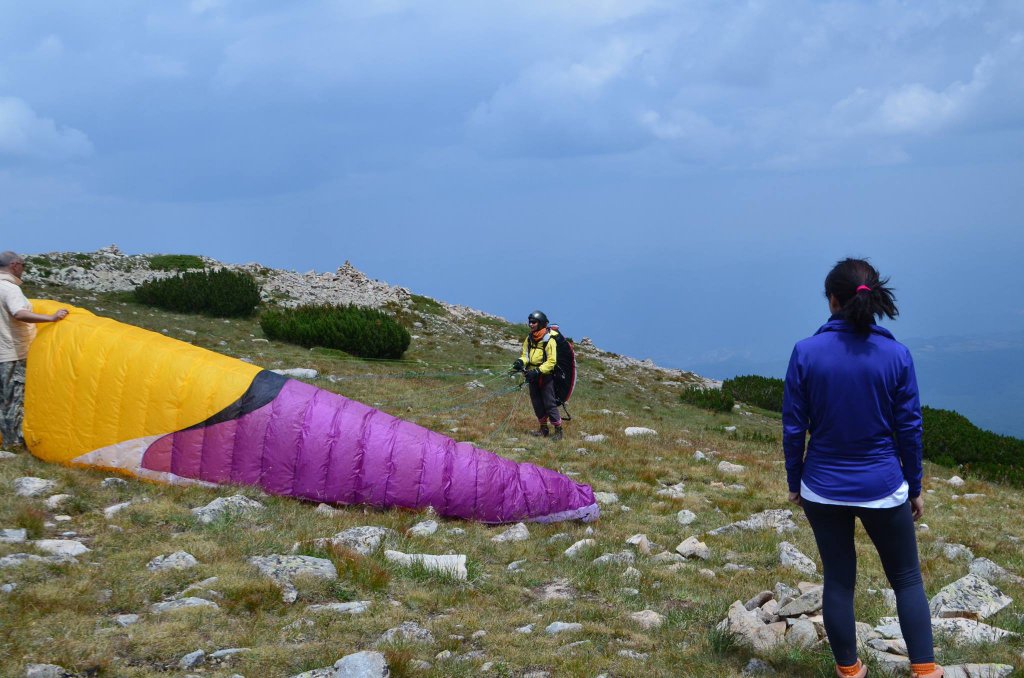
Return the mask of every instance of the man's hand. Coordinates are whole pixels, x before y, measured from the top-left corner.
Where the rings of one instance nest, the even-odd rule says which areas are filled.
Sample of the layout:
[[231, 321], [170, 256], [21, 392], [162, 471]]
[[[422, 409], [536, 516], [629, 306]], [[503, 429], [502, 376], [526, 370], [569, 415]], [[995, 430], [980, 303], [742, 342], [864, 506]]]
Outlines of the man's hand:
[[525, 380], [530, 383], [532, 383], [537, 380], [540, 376], [540, 371], [536, 369], [532, 369], [525, 372]]
[[524, 363], [523, 363], [522, 359], [516, 359], [512, 365], [512, 371], [517, 372], [522, 371], [524, 367]]
[[788, 492], [788, 501], [798, 506], [802, 506], [802, 500], [800, 496], [799, 492]]
[[923, 494], [910, 499], [910, 501], [913, 519], [915, 522], [923, 516], [924, 507]]

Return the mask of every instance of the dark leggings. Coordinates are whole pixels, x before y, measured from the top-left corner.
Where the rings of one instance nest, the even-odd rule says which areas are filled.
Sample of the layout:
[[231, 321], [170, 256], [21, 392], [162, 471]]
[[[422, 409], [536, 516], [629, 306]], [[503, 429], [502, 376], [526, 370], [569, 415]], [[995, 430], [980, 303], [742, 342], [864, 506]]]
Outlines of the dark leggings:
[[887, 578], [895, 593], [899, 620], [911, 663], [933, 662], [934, 656], [930, 612], [921, 577], [913, 518], [909, 501], [898, 507], [881, 509], [815, 503], [803, 500], [803, 508], [812, 528], [823, 565], [824, 581], [823, 612], [825, 628], [837, 665], [853, 665], [857, 659], [857, 642], [853, 601], [856, 576], [856, 554], [854, 544], [855, 517], [859, 517], [878, 553]]

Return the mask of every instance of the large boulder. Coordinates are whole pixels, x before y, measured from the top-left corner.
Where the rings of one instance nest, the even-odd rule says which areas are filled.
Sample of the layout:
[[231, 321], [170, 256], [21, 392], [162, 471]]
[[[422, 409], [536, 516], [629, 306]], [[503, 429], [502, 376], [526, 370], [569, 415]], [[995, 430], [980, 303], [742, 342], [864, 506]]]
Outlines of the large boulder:
[[984, 619], [1012, 604], [1012, 599], [1004, 594], [996, 587], [975, 574], [969, 574], [940, 590], [931, 600], [930, 606], [933, 617], [963, 617], [975, 619]]

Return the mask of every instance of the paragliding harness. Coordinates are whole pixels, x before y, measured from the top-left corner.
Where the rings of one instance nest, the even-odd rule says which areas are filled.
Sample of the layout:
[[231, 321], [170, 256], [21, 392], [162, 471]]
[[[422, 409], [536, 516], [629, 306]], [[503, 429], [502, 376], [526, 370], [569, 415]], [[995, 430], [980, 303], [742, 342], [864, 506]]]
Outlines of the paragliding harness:
[[541, 342], [534, 342], [531, 336], [529, 339], [528, 350], [538, 347], [542, 349], [544, 356], [543, 364], [547, 358], [547, 345], [549, 341], [554, 340], [556, 345], [556, 365], [551, 375], [556, 399], [556, 407], [562, 407], [565, 414], [564, 420], [573, 420], [565, 405], [573, 393], [577, 375], [575, 355], [572, 343], [559, 332], [557, 325], [550, 325], [550, 331]]

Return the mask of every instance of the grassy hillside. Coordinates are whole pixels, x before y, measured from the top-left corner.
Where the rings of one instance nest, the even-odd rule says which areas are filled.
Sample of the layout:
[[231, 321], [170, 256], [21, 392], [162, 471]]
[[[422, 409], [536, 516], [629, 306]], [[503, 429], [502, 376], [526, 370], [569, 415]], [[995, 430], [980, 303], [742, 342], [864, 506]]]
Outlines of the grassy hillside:
[[[393, 676], [476, 676], [487, 662], [492, 676], [518, 676], [542, 670], [557, 676], [737, 676], [753, 654], [713, 629], [731, 604], [783, 582], [793, 586], [806, 577], [779, 565], [775, 544], [785, 538], [810, 556], [816, 553], [811, 532], [800, 514], [796, 534], [737, 533], [705, 538], [712, 557], [672, 567], [638, 554], [631, 578], [623, 565], [594, 565], [593, 558], [630, 549], [625, 540], [640, 532], [669, 552], [681, 541], [765, 509], [787, 507], [777, 414], [753, 409], [714, 414], [680, 403], [679, 384], [656, 370], [621, 366], [581, 349], [580, 377], [564, 442], [554, 444], [524, 435], [535, 426], [525, 391], [501, 394], [512, 382], [502, 376], [525, 329], [488, 318], [451, 320], [443, 307], [422, 298], [397, 314], [415, 336], [403, 362], [357, 360], [337, 352], [266, 341], [256, 319], [224, 320], [159, 312], [130, 302], [124, 293], [91, 293], [60, 287], [27, 289], [32, 295], [55, 298], [268, 368], [312, 367], [322, 375], [313, 383], [510, 458], [558, 469], [619, 498], [591, 528], [597, 545], [573, 560], [562, 552], [590, 530], [576, 523], [530, 524], [528, 542], [492, 543], [505, 528], [448, 520], [430, 537], [402, 537], [396, 547], [405, 552], [467, 554], [470, 574], [467, 583], [397, 567], [376, 556], [367, 558], [304, 546], [301, 553], [332, 558], [342, 576], [337, 582], [300, 581], [298, 602], [286, 606], [276, 587], [245, 563], [249, 556], [291, 552], [292, 546], [360, 525], [388, 526], [402, 533], [427, 515], [347, 506], [327, 516], [310, 504], [264, 495], [250, 488], [177, 488], [130, 480], [126, 486], [103, 487], [103, 473], [47, 465], [25, 454], [0, 462], [0, 529], [25, 527], [34, 539], [72, 532], [92, 549], [76, 566], [33, 563], [0, 571], [0, 584], [15, 583], [13, 591], [0, 594], [0, 676], [20, 676], [31, 662], [57, 663], [82, 675], [131, 677], [187, 674], [177, 662], [196, 649], [250, 648], [229, 660], [201, 666], [203, 676], [288, 676], [329, 665], [345, 654], [370, 648], [384, 630], [412, 620], [433, 631], [434, 644], [396, 644], [386, 649]], [[942, 557], [942, 542], [960, 543], [1013, 571], [1024, 572], [1019, 520], [1024, 504], [1021, 491], [968, 478], [966, 486], [954, 489], [934, 476], [948, 477], [948, 471], [926, 463], [926, 531], [919, 532], [928, 595], [965, 574], [965, 565]], [[889, 613], [880, 592], [888, 586], [866, 537], [859, 541], [858, 619], [874, 624]], [[257, 517], [197, 525], [189, 509], [240, 491], [269, 507]], [[828, 648], [779, 650], [767, 658], [782, 676], [831, 676]], [[148, 606], [209, 577], [220, 610], [151, 615]], [[1019, 639], [996, 646], [944, 647], [940, 661], [1000, 661], [1020, 666], [1024, 641]], [[60, 510], [46, 510], [42, 499], [15, 498], [9, 487], [21, 475], [51, 479], [73, 499]], [[154, 573], [145, 568], [151, 558], [182, 549], [194, 555], [200, 564], [191, 570]], [[316, 615], [305, 611], [308, 604], [352, 600], [373, 601], [362, 615]], [[1024, 631], [1017, 604], [985, 622], [1013, 631]], [[645, 631], [629, 615], [650, 609], [666, 617], [662, 627]], [[552, 621], [579, 622], [583, 631], [547, 636], [543, 629]], [[725, 476], [716, 469], [719, 459], [746, 466], [739, 476]], [[649, 426], [658, 436], [626, 437], [626, 426]], [[543, 600], [553, 582], [570, 590], [565, 599]], [[683, 482], [685, 496], [667, 499], [656, 491]], [[0, 556], [33, 550], [24, 545], [0, 543]], [[106, 519], [102, 509], [130, 499], [131, 506]], [[115, 615], [142, 614], [139, 623], [121, 628]], [[681, 508], [698, 515], [688, 527], [676, 522]], [[605, 434], [605, 442], [582, 443], [583, 434]], [[1019, 600], [1024, 587], [1008, 584], [1003, 591]], [[967, 501], [953, 494], [980, 493], [986, 496]], [[693, 459], [698, 450], [712, 457], [710, 462]], [[531, 635], [515, 630], [533, 624]], [[517, 572], [507, 565], [526, 560]]]

